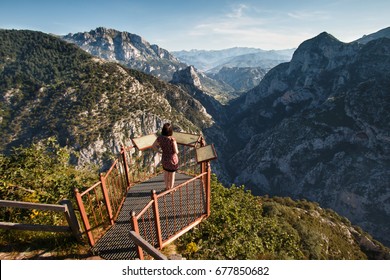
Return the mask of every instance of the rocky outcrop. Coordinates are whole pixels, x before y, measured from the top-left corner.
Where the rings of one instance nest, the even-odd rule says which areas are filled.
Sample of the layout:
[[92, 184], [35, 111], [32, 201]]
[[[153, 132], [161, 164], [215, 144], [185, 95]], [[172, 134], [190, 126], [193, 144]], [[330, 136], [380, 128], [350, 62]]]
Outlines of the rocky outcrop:
[[381, 38], [390, 38], [390, 27], [388, 27], [371, 34], [365, 35], [361, 38], [353, 42], [357, 42], [361, 44], [365, 44], [373, 40], [375, 40]]
[[69, 34], [62, 37], [66, 41], [74, 43], [86, 51], [95, 56], [102, 58], [106, 60], [120, 63], [130, 68], [135, 69], [154, 76], [166, 81], [170, 81], [174, 72], [188, 66], [179, 61], [166, 50], [156, 45], [152, 45], [140, 36], [126, 32], [122, 32], [115, 30], [101, 27], [89, 32], [84, 32], [73, 34]]
[[223, 167], [225, 174], [229, 174], [231, 182], [244, 185], [255, 193], [302, 198], [319, 202], [321, 206], [331, 208], [361, 227], [386, 244], [390, 244], [388, 233], [390, 229], [390, 170], [390, 98], [390, 75], [390, 39], [382, 38], [363, 45], [355, 43], [347, 44], [341, 42], [326, 32], [301, 44], [294, 54], [290, 63], [281, 64], [267, 73], [260, 85], [232, 103], [229, 109], [229, 115], [233, 117], [222, 127], [223, 138], [228, 140], [216, 149], [227, 164]]
[[223, 66], [217, 73], [213, 74], [207, 74], [212, 78], [221, 82], [229, 84], [237, 93], [243, 93], [257, 86], [266, 74], [267, 70], [260, 67], [229, 67]]
[[[210, 77], [202, 72], [198, 71], [194, 66], [190, 66], [186, 68], [176, 72], [173, 76], [171, 83], [177, 85], [185, 85], [184, 89], [189, 87], [200, 91], [216, 100], [222, 104], [227, 104], [231, 100], [237, 97], [238, 95], [236, 91], [233, 87], [222, 81], [219, 81]], [[190, 90], [189, 93], [193, 92], [193, 90]]]
[[226, 117], [225, 115], [223, 105], [219, 102], [222, 100], [226, 101], [231, 98], [222, 91], [219, 90], [221, 86], [216, 84], [218, 83], [209, 78], [202, 73], [197, 71], [192, 65], [188, 67], [175, 73], [171, 82], [173, 84], [178, 86], [190, 94], [194, 98], [200, 102], [206, 109], [207, 113], [211, 115], [214, 120], [220, 122]]

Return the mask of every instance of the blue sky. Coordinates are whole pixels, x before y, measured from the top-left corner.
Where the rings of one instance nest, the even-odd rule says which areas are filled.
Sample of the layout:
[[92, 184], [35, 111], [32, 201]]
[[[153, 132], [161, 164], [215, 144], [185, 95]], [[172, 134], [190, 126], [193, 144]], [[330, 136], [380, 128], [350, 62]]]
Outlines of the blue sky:
[[243, 0], [239, 1], [227, 0], [110, 0], [103, 1], [99, 0], [60, 0], [5, 0], [0, 3], [0, 29], [27, 29], [62, 35], [70, 33], [89, 31], [101, 26], [137, 34], [152, 44], [156, 44], [170, 51], [197, 49], [214, 50], [235, 47], [254, 47], [266, 50], [294, 48], [304, 41], [313, 37], [324, 31], [328, 32], [343, 42], [348, 42], [390, 26], [390, 0], [327, 0], [323, 1], [305, 0]]

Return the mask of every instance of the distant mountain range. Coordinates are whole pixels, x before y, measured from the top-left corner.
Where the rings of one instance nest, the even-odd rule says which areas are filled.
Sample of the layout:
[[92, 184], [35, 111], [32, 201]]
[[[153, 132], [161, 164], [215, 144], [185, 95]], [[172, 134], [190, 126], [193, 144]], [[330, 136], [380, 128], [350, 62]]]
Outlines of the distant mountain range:
[[261, 49], [251, 48], [241, 48], [237, 47], [223, 50], [214, 50], [210, 51], [202, 50], [180, 51], [171, 52], [173, 55], [186, 64], [193, 65], [198, 69], [205, 72], [215, 73], [224, 67], [260, 67], [266, 70], [268, 70], [279, 64], [290, 60], [295, 49], [266, 51]]
[[109, 61], [120, 63], [125, 66], [154, 76], [168, 82], [172, 80], [174, 73], [193, 65], [196, 71], [202, 79], [203, 87], [206, 92], [224, 104], [257, 85], [268, 70], [280, 63], [290, 60], [294, 50], [267, 51], [251, 48], [237, 48], [215, 51], [192, 51], [170, 52], [150, 43], [138, 35], [100, 27], [94, 30], [62, 36], [62, 39], [75, 44], [91, 54]]
[[209, 77], [227, 85], [231, 86], [236, 94], [231, 95], [233, 99], [242, 93], [249, 90], [258, 85], [266, 73], [278, 64], [289, 61], [295, 49], [265, 51], [265, 50], [253, 48], [237, 48], [239, 47], [222, 50], [216, 50], [208, 51], [202, 50], [180, 51], [173, 52], [171, 53], [181, 61], [194, 66], [199, 70], [203, 72]]

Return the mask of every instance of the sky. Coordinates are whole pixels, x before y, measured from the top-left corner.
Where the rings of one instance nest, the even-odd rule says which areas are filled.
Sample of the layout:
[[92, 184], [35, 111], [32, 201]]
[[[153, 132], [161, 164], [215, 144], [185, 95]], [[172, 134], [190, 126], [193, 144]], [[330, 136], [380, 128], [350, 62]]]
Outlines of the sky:
[[328, 0], [322, 1], [306, 0], [145, 0], [45, 0], [0, 0], [0, 29], [26, 29], [61, 35], [70, 33], [85, 32], [101, 27], [110, 28], [139, 35], [151, 44], [156, 44], [169, 51], [188, 50], [194, 49], [203, 50], [217, 50], [235, 47], [251, 47], [266, 50], [277, 50], [295, 48], [301, 43], [325, 31], [343, 42], [350, 42], [379, 30], [390, 26], [390, 0]]

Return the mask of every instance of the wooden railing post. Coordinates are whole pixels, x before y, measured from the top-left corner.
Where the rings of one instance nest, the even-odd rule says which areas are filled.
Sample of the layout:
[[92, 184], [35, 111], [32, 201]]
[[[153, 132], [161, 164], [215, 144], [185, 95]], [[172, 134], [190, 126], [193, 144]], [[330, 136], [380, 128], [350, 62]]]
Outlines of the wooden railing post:
[[88, 239], [90, 246], [92, 247], [95, 243], [92, 232], [91, 233], [91, 228], [86, 212], [82, 199], [81, 194], [80, 194], [78, 189], [76, 187], [75, 192], [76, 200], [80, 213], [84, 226]]
[[63, 199], [65, 200], [60, 201], [60, 204], [65, 206], [65, 216], [75, 238], [80, 242], [81, 240], [81, 236], [80, 229], [77, 218], [74, 211], [73, 207], [71, 203], [68, 199]]
[[106, 181], [103, 175], [104, 174], [100, 174], [100, 178], [102, 189], [103, 194], [107, 211], [109, 219], [110, 224], [113, 225], [114, 223], [114, 222], [111, 205], [109, 198], [109, 197], [106, 185]]
[[[131, 213], [133, 230], [138, 234], [139, 234], [139, 229], [138, 222], [135, 211], [132, 211]], [[141, 246], [137, 245], [136, 244], [138, 256], [141, 259], [139, 260], [144, 260], [143, 250], [142, 250]]]
[[151, 194], [151, 198], [154, 202], [153, 204], [153, 208], [155, 219], [155, 223], [157, 238], [159, 249], [161, 250], [163, 246], [161, 229], [159, 213], [158, 204], [157, 194], [155, 190], [152, 190]]
[[137, 246], [140, 246], [155, 259], [158, 260], [168, 260], [168, 258], [158, 250], [155, 248], [148, 242], [144, 239], [137, 233], [133, 231], [130, 231], [130, 236], [131, 238]]

